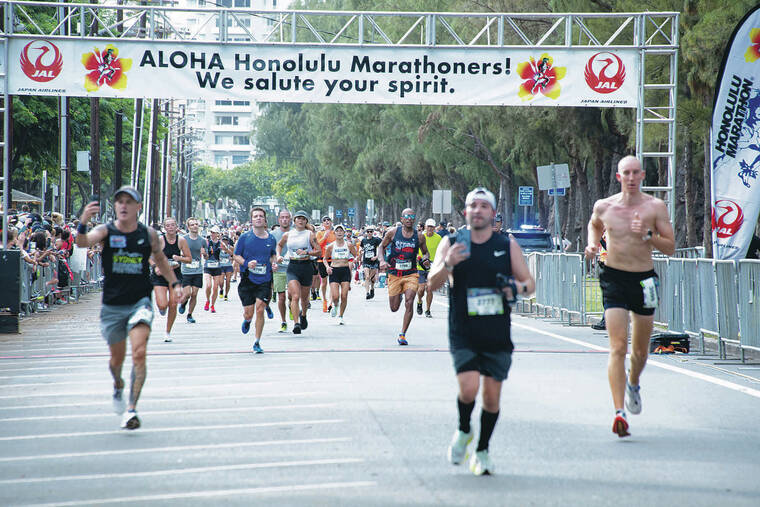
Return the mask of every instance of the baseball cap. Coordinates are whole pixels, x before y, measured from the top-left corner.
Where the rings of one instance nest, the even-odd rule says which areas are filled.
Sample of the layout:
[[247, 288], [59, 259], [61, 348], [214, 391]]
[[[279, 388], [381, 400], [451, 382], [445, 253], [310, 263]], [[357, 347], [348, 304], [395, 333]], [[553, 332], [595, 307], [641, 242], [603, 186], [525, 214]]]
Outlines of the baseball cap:
[[210, 228], [210, 232], [213, 233], [220, 233], [220, 230], [218, 226], [214, 226]]
[[128, 185], [124, 185], [117, 190], [113, 195], [112, 199], [116, 199], [120, 193], [125, 193], [134, 199], [138, 203], [142, 202], [142, 195], [138, 191], [138, 190], [133, 187]]
[[338, 224], [334, 226], [334, 229], [337, 230], [339, 228], [344, 230], [345, 231], [346, 231], [345, 227], [341, 224]]
[[307, 211], [299, 210], [294, 214], [293, 218], [302, 217], [306, 218], [308, 222], [309, 218], [309, 215], [305, 212]]
[[382, 225], [387, 227], [390, 226], [390, 222], [388, 221], [384, 221]]
[[332, 220], [330, 216], [328, 215], [326, 215], [321, 218], [322, 221], [328, 220]]
[[426, 228], [427, 226], [431, 226], [435, 227], [436, 225], [436, 223], [434, 219], [430, 218], [426, 220], [425, 224]]
[[370, 231], [370, 230], [374, 231], [375, 229], [375, 227], [374, 226], [370, 224], [365, 227], [365, 230]]
[[483, 187], [478, 187], [473, 190], [467, 194], [465, 201], [465, 205], [468, 206], [476, 200], [483, 200], [489, 203], [494, 210], [496, 207], [496, 201], [493, 193]]

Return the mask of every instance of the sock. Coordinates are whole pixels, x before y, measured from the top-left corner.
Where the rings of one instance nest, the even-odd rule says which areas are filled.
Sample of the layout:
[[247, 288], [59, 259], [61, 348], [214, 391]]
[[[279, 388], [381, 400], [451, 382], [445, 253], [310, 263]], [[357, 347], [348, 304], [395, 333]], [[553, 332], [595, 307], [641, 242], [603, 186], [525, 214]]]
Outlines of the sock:
[[477, 449], [477, 452], [488, 450], [489, 442], [499, 415], [498, 411], [494, 413], [483, 410], [481, 412], [481, 428], [480, 437]]
[[470, 424], [471, 414], [473, 410], [475, 405], [475, 401], [468, 404], [464, 403], [457, 396], [457, 402], [459, 417], [459, 430], [465, 433], [469, 433], [471, 430]]
[[625, 409], [616, 409], [616, 416], [620, 415], [621, 416], [624, 418], [626, 418], [626, 414], [624, 410]]

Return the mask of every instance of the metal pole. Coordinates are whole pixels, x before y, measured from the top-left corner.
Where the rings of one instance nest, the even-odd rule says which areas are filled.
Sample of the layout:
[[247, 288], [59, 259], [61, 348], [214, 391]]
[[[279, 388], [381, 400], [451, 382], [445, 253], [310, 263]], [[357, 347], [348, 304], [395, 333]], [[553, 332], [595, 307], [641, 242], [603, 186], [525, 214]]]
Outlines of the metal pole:
[[153, 112], [155, 108], [155, 101], [150, 106], [151, 110], [149, 126], [148, 148], [148, 152], [146, 161], [145, 178], [143, 193], [143, 207], [144, 223], [148, 224], [152, 221], [151, 204], [152, 189], [153, 165], [153, 129], [154, 117]]
[[[3, 212], [2, 239], [3, 249], [8, 249], [8, 213], [11, 201], [11, 197], [12, 187], [10, 179], [10, 169], [9, 165], [10, 153], [9, 141], [10, 121], [8, 111], [11, 98], [8, 93], [8, 82], [7, 69], [4, 69], [3, 90]], [[11, 8], [7, 5], [4, 10], [5, 14], [5, 24], [6, 34], [12, 27]], [[8, 40], [6, 37], [4, 45], [4, 54], [5, 62], [9, 62], [9, 49]]]
[[555, 235], [559, 251], [561, 251], [561, 239], [559, 231], [558, 199], [558, 196], [556, 180], [556, 171], [554, 163], [552, 161], [551, 165], [552, 173], [552, 186], [554, 190], [554, 206]]
[[[45, 202], [47, 182], [47, 170], [43, 170], [41, 186], [41, 214], [44, 215], [45, 211], [45, 206], [46, 202]], [[53, 209], [51, 206], [51, 212]]]
[[67, 189], [70, 176], [68, 164], [68, 145], [67, 141], [68, 135], [68, 97], [62, 96], [60, 99], [60, 149], [61, 154], [60, 171], [60, 212], [65, 217], [67, 212], [66, 207], [68, 200]]

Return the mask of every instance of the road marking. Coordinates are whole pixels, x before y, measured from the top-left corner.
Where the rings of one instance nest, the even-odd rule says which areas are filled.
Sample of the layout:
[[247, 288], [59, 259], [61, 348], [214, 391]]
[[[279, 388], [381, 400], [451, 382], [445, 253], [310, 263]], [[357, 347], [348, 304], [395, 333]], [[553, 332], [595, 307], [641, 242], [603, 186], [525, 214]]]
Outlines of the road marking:
[[95, 480], [146, 477], [217, 472], [273, 468], [305, 466], [328, 465], [362, 463], [364, 459], [354, 458], [335, 458], [329, 459], [305, 460], [242, 464], [218, 466], [200, 467], [177, 469], [166, 469], [153, 471], [100, 474], [77, 475], [0, 480], [0, 484], [46, 483], [60, 481]]
[[353, 482], [340, 482], [309, 484], [294, 484], [290, 485], [220, 490], [210, 490], [181, 493], [174, 493], [125, 497], [80, 500], [40, 504], [32, 504], [32, 507], [69, 506], [115, 503], [124, 503], [204, 498], [213, 498], [244, 495], [275, 493], [291, 493], [301, 491], [347, 488], [373, 487], [378, 484], [373, 481], [355, 481]]
[[295, 421], [285, 421], [220, 425], [183, 426], [141, 429], [137, 432], [133, 432], [125, 430], [98, 431], [26, 435], [7, 437], [0, 437], [0, 441], [14, 441], [53, 438], [65, 438], [110, 435], [128, 435], [138, 433], [162, 433], [186, 431], [197, 431], [217, 429], [226, 429], [259, 428], [281, 426], [300, 426], [314, 424], [335, 424], [345, 422], [341, 419], [316, 419], [318, 420]]
[[6, 457], [0, 457], [0, 462], [8, 462], [31, 461], [49, 459], [70, 459], [84, 457], [90, 457], [145, 453], [177, 452], [203, 450], [216, 450], [232, 448], [236, 449], [250, 447], [330, 443], [339, 443], [352, 441], [351, 437], [336, 437], [328, 438], [281, 440], [246, 442], [238, 442], [219, 444], [199, 444], [195, 445], [124, 449], [100, 451], [33, 455]]
[[[284, 405], [241, 407], [209, 408], [194, 408], [190, 410], [193, 413], [215, 413], [256, 411], [282, 410], [312, 408], [328, 408], [337, 406], [337, 403], [316, 403], [314, 404], [306, 404], [296, 405], [292, 404]], [[115, 414], [104, 412], [96, 413], [74, 414], [61, 415], [0, 418], [0, 423], [5, 422], [35, 421], [74, 419], [92, 419], [102, 417], [107, 417], [112, 418]], [[145, 411], [141, 411], [139, 415], [150, 416], [180, 414], [188, 415], [189, 410], [186, 408], [179, 410]]]
[[[185, 371], [195, 372], [205, 370], [212, 370], [219, 371], [220, 365], [190, 367], [173, 367], [169, 368], [151, 364], [151, 378], [155, 372], [164, 373], [168, 372], [175, 373]], [[267, 363], [255, 366], [257, 375], [263, 371], [273, 370], [279, 372], [285, 367], [302, 367], [307, 366], [307, 363]], [[43, 378], [58, 378], [63, 376], [67, 376], [72, 373], [81, 373], [79, 372], [61, 372], [57, 373], [47, 373], [23, 375], [16, 375], [0, 376], [0, 379], [20, 379]], [[241, 363], [237, 365], [224, 365], [224, 371], [243, 369], [250, 371], [251, 363]], [[103, 378], [102, 372], [96, 375], [92, 374], [88, 376], [80, 374], [76, 375], [81, 378], [84, 377], [95, 379]], [[19, 369], [15, 371], [29, 371], [25, 369]], [[5, 373], [1, 369], [0, 373]], [[106, 373], [109, 379], [111, 377]]]
[[[158, 403], [162, 403], [184, 401], [201, 401], [205, 402], [213, 400], [224, 400], [233, 399], [237, 400], [246, 399], [274, 398], [291, 397], [324, 396], [330, 394], [326, 391], [309, 391], [304, 392], [272, 393], [213, 396], [206, 395], [198, 397], [169, 397], [165, 398], [157, 397], [153, 397], [141, 402], [142, 407]], [[0, 411], [6, 410], [42, 409], [55, 408], [66, 408], [92, 406], [112, 406], [111, 401], [96, 401], [94, 402], [81, 402], [39, 405], [30, 405], [0, 406]]]
[[[91, 368], [95, 365], [100, 369], [102, 364], [101, 362], [91, 361], [79, 363], [71, 363], [67, 359], [65, 365], [57, 366], [41, 366], [33, 367], [20, 365], [23, 360], [14, 360], [11, 364], [21, 366], [12, 368], [0, 368], [0, 373], [26, 372], [39, 371], [62, 370], [68, 370], [78, 368], [84, 369]], [[197, 361], [195, 357], [158, 356], [156, 361], [151, 361], [151, 371], [164, 370], [176, 371], [175, 370], [175, 365], [185, 365], [190, 361]], [[264, 363], [257, 366], [257, 371], [268, 366], [273, 366], [280, 367], [284, 366], [291, 367], [300, 367], [307, 366], [311, 363], [301, 362], [279, 362], [277, 363]], [[219, 368], [219, 364], [214, 364], [214, 360], [218, 359], [227, 369], [230, 359], [224, 358], [210, 357], [202, 363], [208, 366], [191, 369], [210, 369]], [[250, 368], [250, 363], [245, 358], [241, 358], [243, 361], [228, 367], [233, 368]], [[30, 364], [40, 365], [58, 361], [52, 360], [32, 360]], [[185, 369], [184, 366], [179, 366], [176, 369]], [[173, 359], [178, 359], [178, 361], [170, 361]]]

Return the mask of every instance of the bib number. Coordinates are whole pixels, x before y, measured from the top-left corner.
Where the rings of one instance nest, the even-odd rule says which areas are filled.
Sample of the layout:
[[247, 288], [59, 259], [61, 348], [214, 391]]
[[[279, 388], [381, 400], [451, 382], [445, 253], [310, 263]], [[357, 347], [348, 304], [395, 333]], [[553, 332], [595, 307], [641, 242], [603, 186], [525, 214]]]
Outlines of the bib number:
[[371, 249], [369, 248], [365, 250], [365, 258], [371, 258], [375, 256], [375, 252], [374, 248]]
[[397, 270], [404, 271], [411, 270], [412, 268], [412, 262], [411, 260], [399, 261], [397, 260], [395, 265], [395, 269]]
[[219, 262], [217, 261], [207, 261], [206, 264], [206, 268], [215, 268], [219, 267]]
[[262, 264], [258, 264], [253, 268], [252, 272], [255, 274], [262, 275], [266, 274], [267, 270], [267, 269], [266, 265]]
[[200, 264], [198, 260], [194, 260], [186, 265], [187, 268], [190, 269], [195, 269], [199, 268]]
[[477, 316], [504, 315], [503, 292], [495, 288], [469, 288], [467, 291], [467, 308], [468, 316]]
[[175, 267], [179, 266], [179, 263], [177, 261], [173, 260], [169, 260], [169, 265], [174, 268]]
[[109, 246], [112, 248], [126, 248], [127, 242], [126, 236], [116, 235], [110, 235], [109, 238]]
[[643, 296], [643, 308], [656, 308], [658, 304], [658, 298], [657, 289], [659, 284], [657, 277], [651, 277], [641, 281], [640, 284], [642, 288]]

